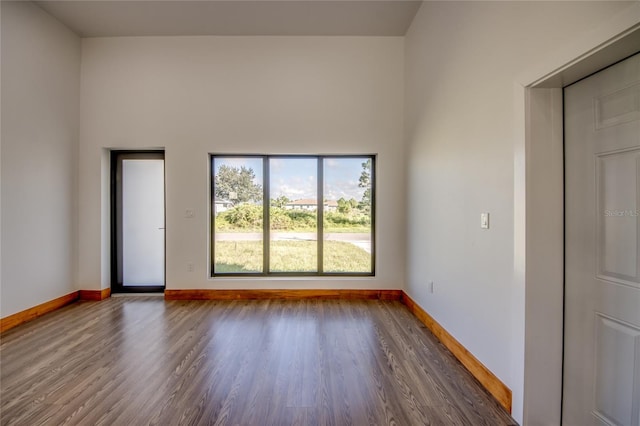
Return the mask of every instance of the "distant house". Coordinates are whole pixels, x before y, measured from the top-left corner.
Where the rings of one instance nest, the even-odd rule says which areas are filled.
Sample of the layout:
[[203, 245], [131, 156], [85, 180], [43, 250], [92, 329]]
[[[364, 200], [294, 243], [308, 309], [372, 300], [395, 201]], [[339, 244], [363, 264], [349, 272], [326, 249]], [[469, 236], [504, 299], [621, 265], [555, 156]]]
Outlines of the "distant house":
[[[317, 211], [317, 199], [300, 199], [298, 200], [292, 201], [286, 204], [284, 208], [291, 210], [296, 210]], [[333, 212], [337, 210], [338, 206], [337, 201], [333, 200], [326, 200], [324, 203], [324, 211]]]
[[217, 215], [229, 209], [234, 205], [231, 201], [222, 199], [216, 198], [214, 202], [214, 215]]
[[338, 207], [338, 202], [335, 200], [326, 200], [324, 204], [325, 209], [324, 210], [328, 212], [333, 212], [337, 211]]

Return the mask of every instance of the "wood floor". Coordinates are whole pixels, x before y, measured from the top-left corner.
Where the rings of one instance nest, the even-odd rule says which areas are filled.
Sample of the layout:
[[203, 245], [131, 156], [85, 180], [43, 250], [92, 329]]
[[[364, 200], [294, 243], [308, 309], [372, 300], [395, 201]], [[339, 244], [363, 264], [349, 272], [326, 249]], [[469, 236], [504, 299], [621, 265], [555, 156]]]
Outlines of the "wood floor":
[[3, 333], [0, 345], [1, 425], [181, 425], [511, 425], [516, 423], [408, 310], [400, 302], [355, 300], [165, 301], [159, 297], [116, 297], [100, 302], [79, 302]]

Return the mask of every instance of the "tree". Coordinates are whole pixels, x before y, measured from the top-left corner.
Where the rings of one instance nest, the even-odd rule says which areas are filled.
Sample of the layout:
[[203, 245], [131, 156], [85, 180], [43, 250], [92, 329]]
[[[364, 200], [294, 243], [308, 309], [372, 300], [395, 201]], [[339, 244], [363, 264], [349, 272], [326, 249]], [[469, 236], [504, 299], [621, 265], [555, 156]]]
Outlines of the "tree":
[[365, 188], [359, 207], [362, 210], [366, 211], [370, 211], [372, 201], [371, 196], [371, 173], [372, 161], [370, 157], [366, 162], [362, 163], [362, 169], [361, 175], [359, 179], [359, 188]]
[[289, 203], [292, 201], [287, 197], [283, 195], [275, 199], [271, 199], [271, 205], [272, 207], [283, 208]]
[[346, 214], [350, 212], [352, 208], [352, 207], [351, 203], [343, 198], [340, 198], [337, 202], [338, 205], [337, 209], [339, 213]]
[[248, 168], [243, 166], [239, 168], [226, 165], [221, 165], [214, 179], [214, 187], [215, 197], [224, 200], [229, 200], [234, 206], [242, 203], [246, 203], [251, 201], [259, 203], [262, 199], [263, 191], [261, 185], [254, 183], [255, 179], [255, 174], [252, 168]]

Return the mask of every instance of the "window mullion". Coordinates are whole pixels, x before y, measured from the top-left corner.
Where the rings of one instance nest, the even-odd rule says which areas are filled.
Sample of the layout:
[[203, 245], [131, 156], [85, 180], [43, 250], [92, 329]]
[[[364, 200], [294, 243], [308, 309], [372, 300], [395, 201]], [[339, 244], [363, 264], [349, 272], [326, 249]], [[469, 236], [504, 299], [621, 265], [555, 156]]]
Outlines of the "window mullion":
[[270, 191], [269, 157], [263, 157], [263, 274], [269, 275], [270, 259], [270, 199], [269, 197]]
[[317, 164], [317, 195], [318, 199], [317, 208], [317, 246], [318, 274], [323, 275], [323, 244], [324, 240], [323, 238], [324, 232], [323, 228], [324, 222], [324, 192], [323, 159], [322, 157], [318, 157]]

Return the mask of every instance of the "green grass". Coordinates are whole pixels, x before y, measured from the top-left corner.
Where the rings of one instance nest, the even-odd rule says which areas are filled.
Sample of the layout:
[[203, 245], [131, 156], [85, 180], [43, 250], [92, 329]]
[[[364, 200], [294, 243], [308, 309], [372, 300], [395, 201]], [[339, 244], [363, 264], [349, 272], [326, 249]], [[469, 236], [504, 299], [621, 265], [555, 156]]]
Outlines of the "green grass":
[[[217, 241], [215, 245], [215, 273], [231, 273], [262, 272], [262, 241]], [[270, 254], [271, 272], [317, 272], [317, 246], [315, 241], [272, 241]], [[371, 255], [364, 250], [347, 242], [333, 241], [324, 241], [324, 272], [335, 272], [369, 273], [371, 269]]]

